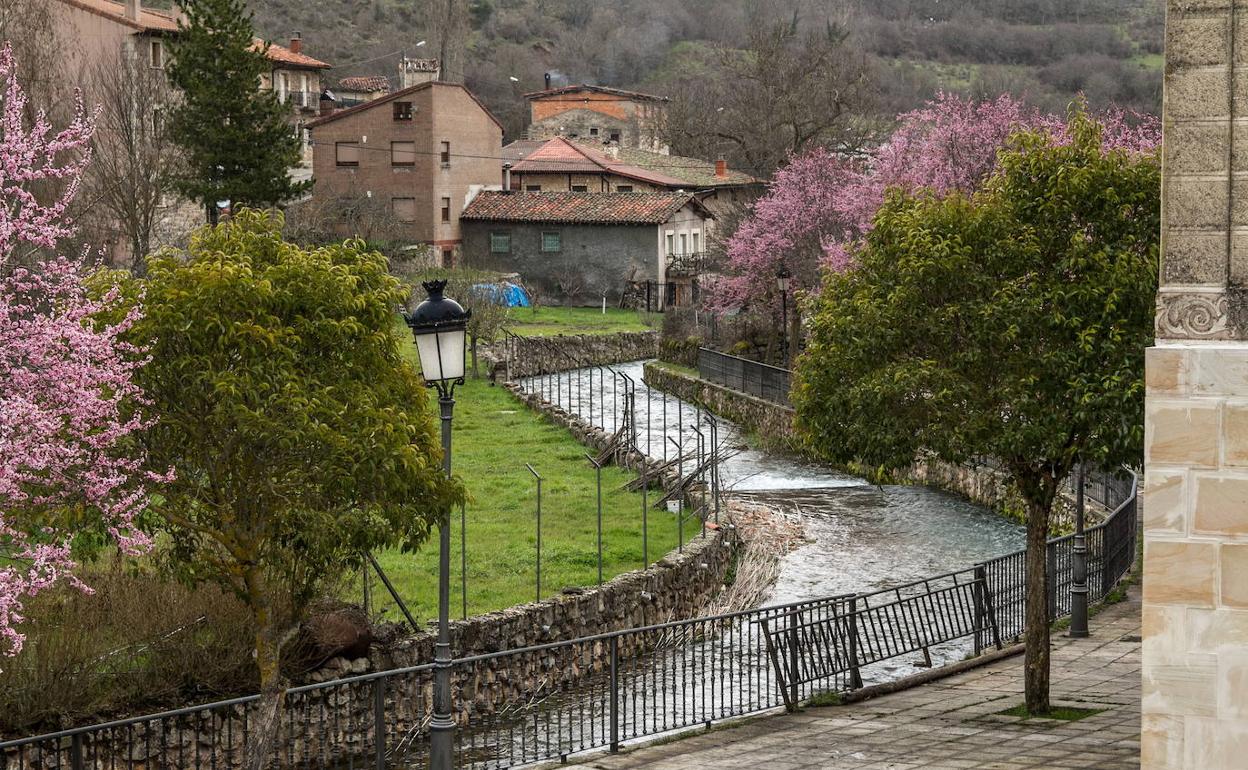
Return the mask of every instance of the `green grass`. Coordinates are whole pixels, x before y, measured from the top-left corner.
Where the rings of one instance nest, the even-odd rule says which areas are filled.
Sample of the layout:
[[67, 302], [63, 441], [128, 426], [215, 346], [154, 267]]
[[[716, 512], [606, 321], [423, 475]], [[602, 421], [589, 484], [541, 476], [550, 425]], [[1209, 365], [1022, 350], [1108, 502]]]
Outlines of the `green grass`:
[[[457, 389], [453, 437], [453, 472], [464, 480], [471, 500], [467, 506], [468, 610], [472, 615], [535, 600], [536, 483], [524, 464], [531, 463], [544, 478], [542, 494], [542, 598], [559, 593], [564, 587], [589, 587], [597, 583], [595, 476], [582, 445], [566, 430], [544, 420], [501, 387], [491, 387], [486, 380], [471, 380]], [[603, 469], [604, 579], [642, 567], [641, 495], [620, 489], [633, 476], [612, 466]], [[433, 538], [416, 553], [381, 552], [374, 554], [419, 622], [436, 617], [437, 542]], [[655, 562], [678, 544], [675, 516], [652, 508], [649, 514], [649, 558]], [[452, 515], [452, 614], [461, 613], [459, 511]], [[372, 580], [375, 606], [383, 609], [389, 621], [402, 618], [380, 581]], [[350, 600], [360, 600], [359, 580], [350, 587]], [[686, 535], [697, 535], [696, 525], [686, 522]], [[408, 344], [407, 354], [414, 359], [414, 346]]]
[[522, 336], [541, 336], [587, 334], [604, 334], [622, 332], [635, 332], [652, 330], [658, 322], [651, 316], [640, 311], [608, 308], [604, 314], [600, 308], [572, 307], [536, 307], [532, 308], [517, 308], [512, 311], [512, 322], [508, 327], [515, 333]]
[[1078, 721], [1103, 712], [1106, 709], [1069, 707], [1061, 706], [1052, 707], [1047, 713], [1034, 715], [1029, 712], [1024, 704], [1020, 705], [998, 712], [999, 715], [1018, 717], [1026, 720], [1036, 718], [1063, 721]]

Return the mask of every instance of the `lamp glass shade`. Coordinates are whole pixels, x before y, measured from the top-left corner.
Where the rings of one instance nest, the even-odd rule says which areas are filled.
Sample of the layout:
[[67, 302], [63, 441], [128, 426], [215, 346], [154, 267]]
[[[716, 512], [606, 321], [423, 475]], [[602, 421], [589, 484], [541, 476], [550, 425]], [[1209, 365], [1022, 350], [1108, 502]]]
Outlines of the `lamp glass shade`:
[[427, 382], [435, 382], [461, 379], [465, 373], [465, 357], [466, 335], [465, 329], [461, 326], [438, 330], [421, 331], [415, 335], [423, 376]]
[[782, 292], [787, 292], [790, 286], [791, 276], [787, 269], [782, 267], [778, 273], [776, 279], [777, 289]]

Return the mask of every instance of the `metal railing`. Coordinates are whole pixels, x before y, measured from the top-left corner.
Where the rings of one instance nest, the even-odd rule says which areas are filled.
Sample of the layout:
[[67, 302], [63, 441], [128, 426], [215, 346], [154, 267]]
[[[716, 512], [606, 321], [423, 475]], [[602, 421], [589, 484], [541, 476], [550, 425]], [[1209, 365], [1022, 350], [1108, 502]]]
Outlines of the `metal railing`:
[[666, 255], [666, 272], [675, 275], [695, 276], [712, 271], [716, 266], [712, 256], [707, 252], [676, 253], [670, 253]]
[[698, 369], [700, 378], [781, 405], [789, 405], [789, 395], [791, 384], [791, 372], [786, 369], [700, 347], [698, 355]]
[[[1026, 589], [1025, 551], [1018, 551], [954, 572], [870, 593], [838, 596], [624, 630], [464, 658], [453, 661], [457, 767], [498, 770], [567, 756], [795, 704], [818, 693], [849, 691], [890, 677], [913, 656], [922, 653], [924, 665], [939, 665], [1022, 636]], [[270, 766], [285, 768], [417, 767], [427, 761], [433, 666], [423, 665], [288, 689]], [[35, 768], [125, 768], [129, 770], [240, 766], [259, 696], [241, 698], [0, 743], [0, 770]], [[657, 445], [647, 447], [638, 431], [642, 419], [632, 379], [604, 365], [579, 372], [579, 377], [599, 377], [596, 400], [592, 380], [555, 372], [530, 379], [528, 387], [586, 415], [604, 419], [614, 410], [616, 434], [628, 437], [624, 450], [658, 458]], [[1130, 473], [1123, 482], [1104, 477], [1096, 487], [1113, 513], [1102, 523], [1087, 530], [1089, 601], [1103, 599], [1129, 570], [1136, 554], [1137, 481]], [[1067, 614], [1073, 573], [1073, 535], [1047, 542], [1048, 616], [1052, 620]], [[663, 463], [681, 468], [677, 479], [716, 474], [702, 450], [685, 451], [683, 433]], [[651, 416], [656, 401], [647, 388], [646, 437], [658, 424]], [[711, 505], [704, 501], [698, 514], [705, 522]], [[695, 446], [706, 441], [701, 432], [691, 431]], [[663, 420], [670, 416], [664, 396]], [[686, 476], [685, 463], [697, 464]]]

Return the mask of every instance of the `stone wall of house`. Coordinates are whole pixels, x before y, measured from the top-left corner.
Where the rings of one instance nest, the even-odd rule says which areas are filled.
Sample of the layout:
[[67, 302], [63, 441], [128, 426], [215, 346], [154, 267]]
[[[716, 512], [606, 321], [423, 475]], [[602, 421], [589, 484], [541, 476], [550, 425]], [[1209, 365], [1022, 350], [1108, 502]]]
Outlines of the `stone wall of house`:
[[[772, 449], [803, 455], [803, 447], [794, 427], [794, 409], [730, 389], [652, 361], [645, 366], [645, 381], [650, 385], [701, 405], [756, 434], [764, 445]], [[895, 475], [899, 483], [926, 485], [955, 493], [1020, 523], [1024, 522], [1025, 507], [1020, 497], [1007, 481], [1004, 474], [986, 465], [958, 465], [926, 459]], [[1051, 520], [1051, 533], [1063, 534], [1074, 530], [1075, 503], [1070, 495], [1062, 494], [1056, 501]], [[1086, 509], [1091, 522], [1100, 519], [1106, 512], [1089, 499]]]
[[656, 330], [595, 335], [561, 335], [549, 337], [511, 337], [483, 348], [480, 354], [485, 368], [495, 380], [507, 381], [594, 365], [602, 365], [636, 361], [657, 357], [660, 334]]

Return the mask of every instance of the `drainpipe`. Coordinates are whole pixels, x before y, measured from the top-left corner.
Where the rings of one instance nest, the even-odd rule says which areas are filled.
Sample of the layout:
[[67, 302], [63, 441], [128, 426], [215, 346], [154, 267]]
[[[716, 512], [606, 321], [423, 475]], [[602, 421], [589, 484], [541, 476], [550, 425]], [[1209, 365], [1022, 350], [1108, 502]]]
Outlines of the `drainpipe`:
[[503, 189], [505, 193], [509, 193], [512, 191], [511, 180], [511, 174], [512, 164], [509, 162], [503, 164]]

